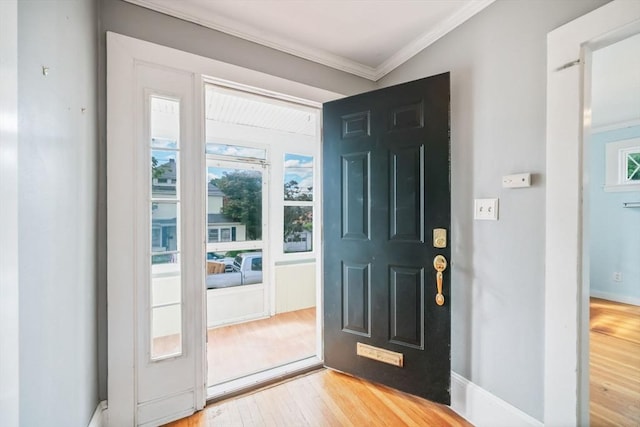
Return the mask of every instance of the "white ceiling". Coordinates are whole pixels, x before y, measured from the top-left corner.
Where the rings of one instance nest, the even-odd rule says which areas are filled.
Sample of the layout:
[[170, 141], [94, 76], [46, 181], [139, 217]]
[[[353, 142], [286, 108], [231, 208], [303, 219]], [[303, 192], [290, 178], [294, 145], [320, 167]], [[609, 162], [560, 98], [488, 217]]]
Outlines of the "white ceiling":
[[627, 123], [638, 123], [640, 119], [640, 33], [596, 51], [592, 54], [592, 62], [591, 125], [595, 129]]
[[491, 0], [180, 0], [126, 0], [126, 1], [211, 28], [375, 81], [382, 77], [495, 1]]

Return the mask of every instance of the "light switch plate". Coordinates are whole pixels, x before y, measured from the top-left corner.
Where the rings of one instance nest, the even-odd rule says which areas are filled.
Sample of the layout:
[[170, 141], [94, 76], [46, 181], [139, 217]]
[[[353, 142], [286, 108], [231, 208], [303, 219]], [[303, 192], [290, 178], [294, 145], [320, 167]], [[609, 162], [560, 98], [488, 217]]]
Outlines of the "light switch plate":
[[498, 220], [498, 214], [499, 204], [497, 198], [491, 198], [489, 199], [475, 199], [474, 204], [474, 220]]

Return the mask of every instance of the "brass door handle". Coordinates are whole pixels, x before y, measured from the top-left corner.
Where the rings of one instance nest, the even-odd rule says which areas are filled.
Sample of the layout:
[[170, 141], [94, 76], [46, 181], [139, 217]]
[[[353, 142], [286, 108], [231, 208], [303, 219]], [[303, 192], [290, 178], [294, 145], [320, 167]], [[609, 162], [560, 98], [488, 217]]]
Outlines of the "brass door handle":
[[442, 255], [438, 255], [434, 258], [433, 263], [434, 267], [437, 272], [436, 274], [437, 292], [435, 299], [437, 305], [442, 306], [445, 300], [442, 293], [443, 281], [443, 272], [447, 267], [447, 262], [446, 258]]

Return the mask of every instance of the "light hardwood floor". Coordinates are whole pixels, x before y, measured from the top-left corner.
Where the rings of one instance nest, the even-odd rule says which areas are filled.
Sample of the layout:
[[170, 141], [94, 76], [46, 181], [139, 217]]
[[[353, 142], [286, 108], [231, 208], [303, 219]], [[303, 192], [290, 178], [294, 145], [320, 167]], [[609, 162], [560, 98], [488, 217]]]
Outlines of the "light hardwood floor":
[[243, 427], [256, 426], [432, 426], [472, 426], [446, 406], [433, 403], [426, 400], [385, 387], [329, 370], [323, 369], [252, 393], [213, 404], [192, 416], [166, 426], [174, 427], [233, 426]]
[[611, 426], [640, 426], [640, 307], [592, 298], [590, 305], [590, 415], [592, 427]]
[[[377, 426], [465, 426], [470, 425], [449, 408], [375, 384], [327, 370], [321, 370], [265, 389], [207, 406], [204, 410], [192, 416], [168, 425], [172, 427], [234, 426], [356, 426], [360, 425]], [[617, 426], [640, 426], [640, 307], [607, 301], [593, 298], [591, 302], [590, 333], [590, 414], [592, 427]], [[254, 334], [262, 335], [253, 328]]]
[[278, 314], [269, 318], [224, 327], [208, 329], [208, 385], [212, 385], [236, 378], [310, 357], [316, 355], [316, 318], [315, 307]]

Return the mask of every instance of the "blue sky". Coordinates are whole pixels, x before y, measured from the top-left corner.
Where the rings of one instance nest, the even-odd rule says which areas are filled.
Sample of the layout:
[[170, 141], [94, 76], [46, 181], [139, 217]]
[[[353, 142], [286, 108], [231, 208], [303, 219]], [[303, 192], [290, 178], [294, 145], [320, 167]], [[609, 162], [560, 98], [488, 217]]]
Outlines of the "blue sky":
[[301, 189], [305, 189], [309, 187], [313, 187], [313, 157], [309, 156], [293, 154], [285, 154], [284, 164], [285, 168], [284, 177], [284, 182], [287, 183], [293, 180], [297, 181]]
[[176, 151], [160, 150], [152, 150], [152, 154], [151, 154], [153, 158], [157, 159], [158, 163], [158, 167], [159, 166], [166, 163], [171, 159], [176, 159], [177, 153]]

